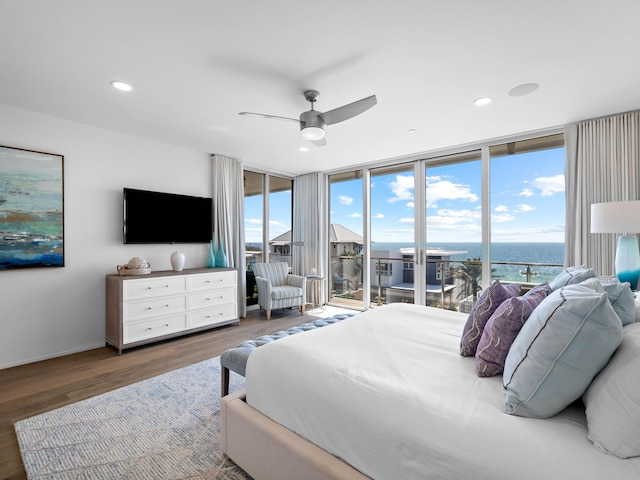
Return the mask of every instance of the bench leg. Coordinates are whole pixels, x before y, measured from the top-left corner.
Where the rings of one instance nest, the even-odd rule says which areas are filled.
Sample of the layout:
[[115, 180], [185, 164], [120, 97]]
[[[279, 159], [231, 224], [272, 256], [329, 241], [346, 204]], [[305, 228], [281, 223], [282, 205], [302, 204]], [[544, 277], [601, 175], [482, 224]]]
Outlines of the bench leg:
[[229, 378], [230, 376], [229, 369], [223, 366], [221, 368], [221, 396], [225, 396], [228, 395], [229, 391]]

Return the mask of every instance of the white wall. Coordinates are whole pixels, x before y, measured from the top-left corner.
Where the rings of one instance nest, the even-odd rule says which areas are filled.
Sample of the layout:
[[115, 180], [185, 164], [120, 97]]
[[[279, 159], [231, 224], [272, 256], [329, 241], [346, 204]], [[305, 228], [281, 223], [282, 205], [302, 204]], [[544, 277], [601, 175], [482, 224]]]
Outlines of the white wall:
[[[196, 152], [164, 144], [0, 105], [0, 145], [64, 155], [65, 268], [0, 270], [0, 369], [66, 354], [105, 346], [105, 274], [116, 273], [116, 265], [126, 263], [131, 257], [140, 256], [149, 261], [153, 270], [167, 270], [171, 269], [169, 257], [178, 247], [170, 245], [123, 245], [122, 240], [122, 188], [127, 187], [211, 197], [211, 165], [208, 153]], [[203, 244], [186, 244], [178, 246], [186, 255], [185, 269], [205, 266], [207, 246]]]

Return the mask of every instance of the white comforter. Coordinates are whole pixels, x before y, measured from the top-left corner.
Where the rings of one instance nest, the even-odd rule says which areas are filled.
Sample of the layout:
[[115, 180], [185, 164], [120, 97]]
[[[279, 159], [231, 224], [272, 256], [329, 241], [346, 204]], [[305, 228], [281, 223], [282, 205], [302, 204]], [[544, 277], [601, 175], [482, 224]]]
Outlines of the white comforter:
[[528, 419], [503, 413], [502, 377], [480, 378], [476, 376], [474, 358], [459, 356], [459, 340], [466, 316], [455, 312], [404, 304], [391, 304], [361, 314], [333, 325], [285, 338], [256, 349], [249, 358], [246, 377], [247, 401], [251, 406], [375, 479], [555, 479], [605, 479], [609, 480], [640, 479], [640, 457], [622, 460], [597, 451], [588, 440], [584, 410], [579, 407], [570, 408], [550, 419]]

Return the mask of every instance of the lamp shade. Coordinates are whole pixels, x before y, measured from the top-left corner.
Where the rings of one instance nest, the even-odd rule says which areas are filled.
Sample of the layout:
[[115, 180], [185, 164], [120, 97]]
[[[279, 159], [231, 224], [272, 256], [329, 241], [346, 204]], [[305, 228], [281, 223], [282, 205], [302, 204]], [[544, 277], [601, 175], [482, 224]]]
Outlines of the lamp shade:
[[591, 205], [591, 233], [640, 233], [640, 200], [636, 201], [629, 201], [598, 203]]

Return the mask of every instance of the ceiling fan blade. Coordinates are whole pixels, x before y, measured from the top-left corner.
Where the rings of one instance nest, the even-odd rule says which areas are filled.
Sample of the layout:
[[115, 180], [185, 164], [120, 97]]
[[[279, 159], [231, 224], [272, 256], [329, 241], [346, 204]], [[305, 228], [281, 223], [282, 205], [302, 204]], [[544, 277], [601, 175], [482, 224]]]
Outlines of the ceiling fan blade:
[[362, 113], [377, 104], [377, 99], [375, 95], [373, 95], [357, 101], [334, 109], [323, 113], [319, 115], [325, 123], [327, 125], [338, 123], [354, 117]]
[[239, 112], [239, 115], [248, 116], [255, 116], [269, 119], [282, 120], [293, 121], [297, 123], [299, 123], [299, 119], [296, 119], [288, 117], [279, 116], [264, 114], [249, 112]]
[[311, 140], [311, 143], [316, 146], [326, 146], [326, 138], [322, 137], [324, 138], [322, 138], [318, 140]]

